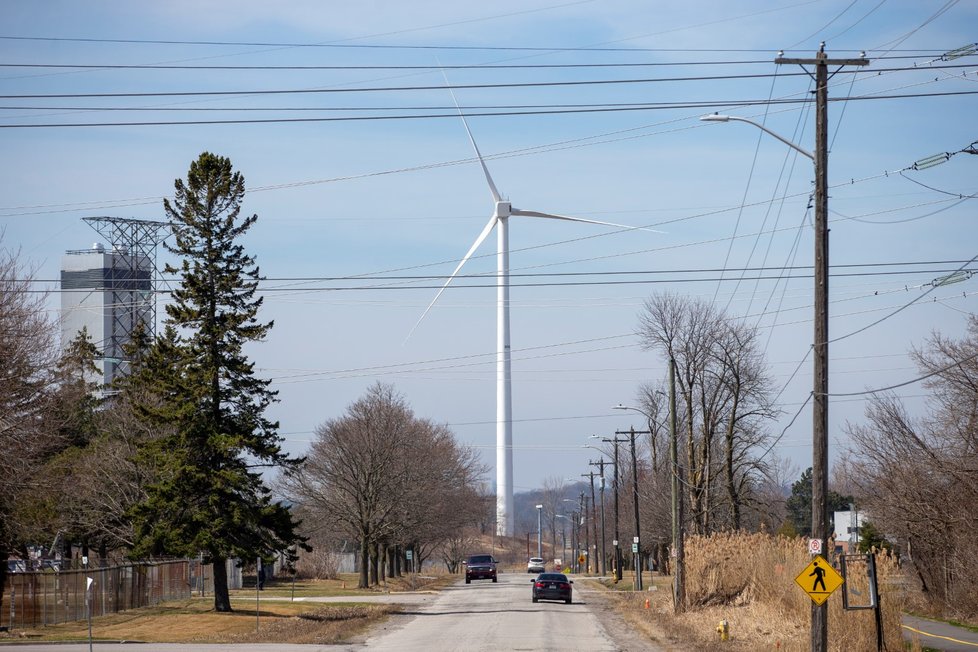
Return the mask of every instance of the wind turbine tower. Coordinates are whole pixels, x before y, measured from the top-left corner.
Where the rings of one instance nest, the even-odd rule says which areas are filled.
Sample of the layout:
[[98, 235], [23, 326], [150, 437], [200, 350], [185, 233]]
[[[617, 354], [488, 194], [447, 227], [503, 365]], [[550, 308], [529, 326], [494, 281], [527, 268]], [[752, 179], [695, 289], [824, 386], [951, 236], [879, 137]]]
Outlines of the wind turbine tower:
[[496, 384], [497, 394], [496, 417], [497, 450], [496, 457], [496, 490], [497, 494], [496, 533], [501, 536], [513, 536], [515, 527], [514, 506], [512, 409], [509, 282], [509, 253], [508, 220], [512, 215], [552, 219], [607, 226], [627, 230], [651, 230], [638, 227], [515, 208], [510, 201], [502, 198], [491, 176], [462, 111], [456, 99], [456, 107], [485, 176], [494, 204], [493, 214], [484, 228], [419, 319], [412, 331], [418, 326], [461, 269], [494, 229], [497, 233], [497, 323]]

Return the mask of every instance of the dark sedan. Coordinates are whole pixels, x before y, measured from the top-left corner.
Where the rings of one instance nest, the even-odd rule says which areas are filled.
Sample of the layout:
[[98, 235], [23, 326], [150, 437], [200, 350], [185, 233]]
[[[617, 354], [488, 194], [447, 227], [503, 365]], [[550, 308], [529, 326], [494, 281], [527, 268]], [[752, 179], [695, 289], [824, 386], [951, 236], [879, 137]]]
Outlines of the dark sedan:
[[533, 581], [532, 592], [532, 602], [536, 603], [540, 600], [547, 600], [562, 601], [568, 604], [572, 603], [572, 582], [566, 575], [558, 573], [542, 573]]

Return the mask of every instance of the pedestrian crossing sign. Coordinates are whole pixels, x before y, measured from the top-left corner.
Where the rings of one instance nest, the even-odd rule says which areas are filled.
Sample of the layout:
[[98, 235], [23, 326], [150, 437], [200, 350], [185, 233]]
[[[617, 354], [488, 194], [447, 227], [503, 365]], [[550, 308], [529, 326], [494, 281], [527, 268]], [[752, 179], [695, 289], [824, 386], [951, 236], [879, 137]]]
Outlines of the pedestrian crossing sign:
[[833, 592], [843, 584], [844, 578], [820, 555], [816, 555], [808, 566], [795, 578], [795, 582], [806, 592], [817, 605], [823, 604]]

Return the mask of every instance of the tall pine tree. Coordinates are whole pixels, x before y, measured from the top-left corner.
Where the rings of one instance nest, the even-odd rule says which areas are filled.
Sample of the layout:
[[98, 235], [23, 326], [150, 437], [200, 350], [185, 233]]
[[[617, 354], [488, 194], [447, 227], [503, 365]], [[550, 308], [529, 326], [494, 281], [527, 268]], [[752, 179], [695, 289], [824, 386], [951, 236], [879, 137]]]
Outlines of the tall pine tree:
[[166, 310], [168, 324], [180, 332], [179, 355], [165, 379], [156, 378], [158, 394], [165, 401], [158, 416], [168, 417], [175, 430], [148, 448], [161, 477], [147, 488], [148, 500], [134, 510], [137, 542], [134, 553], [192, 555], [202, 552], [213, 565], [215, 611], [231, 612], [226, 569], [227, 559], [250, 560], [277, 552], [304, 541], [296, 532], [297, 523], [287, 507], [273, 499], [257, 467], [294, 467], [301, 462], [282, 452], [276, 424], [264, 416], [275, 396], [269, 381], [258, 378], [243, 351], [244, 344], [263, 340], [273, 323], [260, 323], [256, 317], [263, 301], [256, 293], [260, 270], [238, 241], [257, 220], [257, 215], [238, 219], [245, 190], [244, 179], [227, 158], [204, 152], [191, 164], [186, 181], [175, 180], [175, 201], [163, 200], [176, 242], [166, 248], [181, 259], [180, 268], [167, 265], [167, 273], [180, 273], [181, 282]]

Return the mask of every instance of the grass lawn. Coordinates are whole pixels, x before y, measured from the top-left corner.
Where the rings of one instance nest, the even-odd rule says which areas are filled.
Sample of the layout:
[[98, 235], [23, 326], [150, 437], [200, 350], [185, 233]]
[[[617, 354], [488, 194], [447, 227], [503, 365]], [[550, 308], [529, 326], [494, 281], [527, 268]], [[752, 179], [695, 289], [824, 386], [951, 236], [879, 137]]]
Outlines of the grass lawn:
[[[232, 613], [214, 612], [213, 595], [163, 603], [159, 605], [93, 618], [92, 638], [105, 641], [180, 642], [269, 642], [330, 644], [346, 641], [361, 634], [400, 609], [395, 605], [357, 603], [357, 597], [414, 590], [432, 590], [454, 581], [457, 576], [395, 578], [380, 586], [362, 590], [356, 589], [357, 576], [345, 575], [335, 580], [308, 580], [292, 582], [286, 579], [269, 582], [257, 598], [259, 610], [256, 614], [256, 589], [231, 590]], [[88, 626], [86, 620], [11, 632], [8, 637], [40, 641], [71, 641], [88, 640]], [[350, 597], [348, 601], [327, 604], [292, 600], [294, 588], [294, 598], [331, 597]]]

